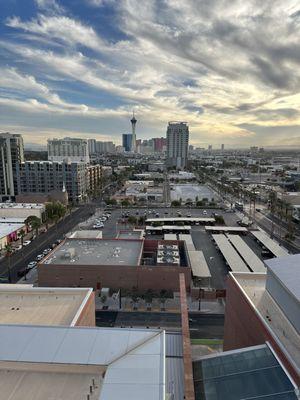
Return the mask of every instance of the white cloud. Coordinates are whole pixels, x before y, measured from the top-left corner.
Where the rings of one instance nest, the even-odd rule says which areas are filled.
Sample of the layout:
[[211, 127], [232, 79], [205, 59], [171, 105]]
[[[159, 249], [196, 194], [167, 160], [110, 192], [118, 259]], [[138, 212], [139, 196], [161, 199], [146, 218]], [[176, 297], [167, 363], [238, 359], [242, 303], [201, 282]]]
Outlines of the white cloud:
[[65, 11], [64, 7], [61, 5], [55, 0], [35, 0], [35, 2], [38, 8], [43, 11], [53, 13], [51, 12], [57, 13], [61, 13]]
[[[164, 129], [158, 134], [163, 134], [168, 119], [182, 119], [190, 121], [193, 143], [202, 142], [207, 139], [218, 141], [222, 139], [251, 141], [254, 132], [246, 127], [254, 123], [270, 127], [275, 123], [280, 126], [299, 123], [300, 41], [299, 32], [293, 15], [297, 10], [295, 1], [266, 0], [263, 4], [257, 0], [244, 1], [234, 0], [227, 2], [216, 0], [171, 0], [144, 2], [137, 0], [124, 0], [120, 2], [105, 0], [88, 0], [96, 7], [108, 2], [114, 3], [116, 14], [115, 22], [128, 39], [116, 42], [103, 39], [96, 29], [68, 15], [41, 15], [27, 22], [14, 16], [7, 21], [7, 25], [24, 33], [22, 38], [35, 39], [30, 44], [2, 43], [2, 47], [14, 54], [26, 64], [33, 67], [41, 74], [57, 77], [63, 86], [64, 80], [86, 84], [85, 96], [90, 87], [115, 97], [126, 105], [116, 108], [116, 115], [110, 110], [113, 125], [113, 116], [124, 116], [134, 105], [149, 130]], [[51, 89], [43, 93], [42, 83], [24, 75], [20, 80], [20, 87], [26, 83], [34, 88], [32, 97], [27, 96], [24, 107], [31, 112], [34, 107], [42, 112], [53, 112], [81, 114], [106, 118], [105, 103], [102, 110], [66, 102]], [[277, 102], [285, 101], [284, 109], [280, 111]], [[4, 76], [2, 80], [14, 79], [12, 70], [12, 76]], [[52, 46], [53, 41], [60, 44], [59, 48]], [[45, 51], [45, 41], [49, 41], [48, 47]], [[14, 105], [10, 107], [21, 107], [20, 103]]]
[[39, 15], [37, 19], [33, 19], [30, 21], [23, 22], [20, 18], [16, 17], [9, 18], [5, 24], [10, 27], [19, 29], [45, 37], [58, 40], [72, 46], [79, 45], [92, 48], [99, 51], [103, 46], [103, 42], [95, 32], [93, 28], [86, 26], [80, 22], [65, 16], [53, 16]]

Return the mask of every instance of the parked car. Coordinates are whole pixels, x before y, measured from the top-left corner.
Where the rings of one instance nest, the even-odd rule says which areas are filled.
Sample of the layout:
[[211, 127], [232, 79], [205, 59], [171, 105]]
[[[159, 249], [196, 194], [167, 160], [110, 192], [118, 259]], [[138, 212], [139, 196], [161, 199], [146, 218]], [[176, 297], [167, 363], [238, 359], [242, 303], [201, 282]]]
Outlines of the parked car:
[[29, 270], [33, 268], [37, 265], [37, 262], [36, 261], [32, 261], [28, 263], [30, 264], [27, 265], [27, 267]]
[[18, 245], [12, 249], [15, 251], [17, 251], [22, 249], [22, 245]]
[[49, 254], [51, 251], [51, 250], [52, 249], [48, 248], [44, 250], [43, 253], [45, 255]]
[[41, 261], [44, 257], [44, 255], [43, 254], [39, 254], [36, 258], [37, 261]]
[[23, 242], [23, 246], [26, 246], [30, 244], [31, 242], [31, 240], [26, 240]]

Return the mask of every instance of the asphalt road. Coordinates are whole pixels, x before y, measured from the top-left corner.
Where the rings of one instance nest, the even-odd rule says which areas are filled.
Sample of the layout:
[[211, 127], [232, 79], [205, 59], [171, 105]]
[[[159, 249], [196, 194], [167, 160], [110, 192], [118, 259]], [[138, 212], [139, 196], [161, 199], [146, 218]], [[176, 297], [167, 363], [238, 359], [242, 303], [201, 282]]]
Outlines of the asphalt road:
[[[11, 267], [10, 266], [11, 274], [11, 278], [13, 283], [17, 282], [20, 278], [17, 274], [19, 270], [25, 268], [29, 262], [34, 260], [38, 254], [41, 254], [44, 249], [47, 248], [58, 239], [61, 238], [76, 225], [81, 221], [85, 220], [94, 211], [94, 207], [88, 206], [81, 206], [70, 215], [67, 216], [56, 225], [51, 227], [46, 233], [42, 233], [27, 246], [23, 247], [23, 249], [15, 253], [10, 257]], [[8, 258], [6, 257], [0, 261], [0, 276], [5, 279], [8, 278]]]
[[[117, 327], [133, 327], [173, 329], [181, 330], [181, 318], [180, 314], [176, 313], [142, 312], [128, 312], [106, 311], [96, 311], [96, 326]], [[224, 330], [224, 314], [204, 314], [192, 312], [189, 315], [190, 334], [192, 338], [223, 338]]]

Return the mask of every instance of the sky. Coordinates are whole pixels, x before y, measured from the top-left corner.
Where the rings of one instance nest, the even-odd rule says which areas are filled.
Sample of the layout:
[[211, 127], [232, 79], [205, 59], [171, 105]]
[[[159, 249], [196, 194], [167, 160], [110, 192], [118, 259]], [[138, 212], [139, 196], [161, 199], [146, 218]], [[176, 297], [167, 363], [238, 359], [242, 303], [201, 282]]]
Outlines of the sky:
[[46, 144], [47, 138], [69, 136], [113, 141], [120, 144], [122, 133], [130, 133], [130, 120], [133, 109], [137, 118], [136, 135], [142, 139], [165, 136], [168, 121], [187, 121], [190, 129], [190, 143], [196, 146], [220, 146], [223, 142], [227, 147], [268, 146], [300, 146], [300, 0], [50, 0], [0, 0], [0, 130], [23, 134], [26, 144]]

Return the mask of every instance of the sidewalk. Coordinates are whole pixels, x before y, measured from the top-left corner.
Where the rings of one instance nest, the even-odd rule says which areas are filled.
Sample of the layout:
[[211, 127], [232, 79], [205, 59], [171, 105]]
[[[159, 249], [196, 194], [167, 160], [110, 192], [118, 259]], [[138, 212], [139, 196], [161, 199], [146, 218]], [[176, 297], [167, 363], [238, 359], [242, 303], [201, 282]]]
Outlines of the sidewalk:
[[26, 276], [26, 281], [24, 276], [16, 283], [19, 284], [28, 284], [32, 285], [37, 286], [37, 279], [38, 281], [37, 272], [37, 267], [34, 268], [28, 272]]

